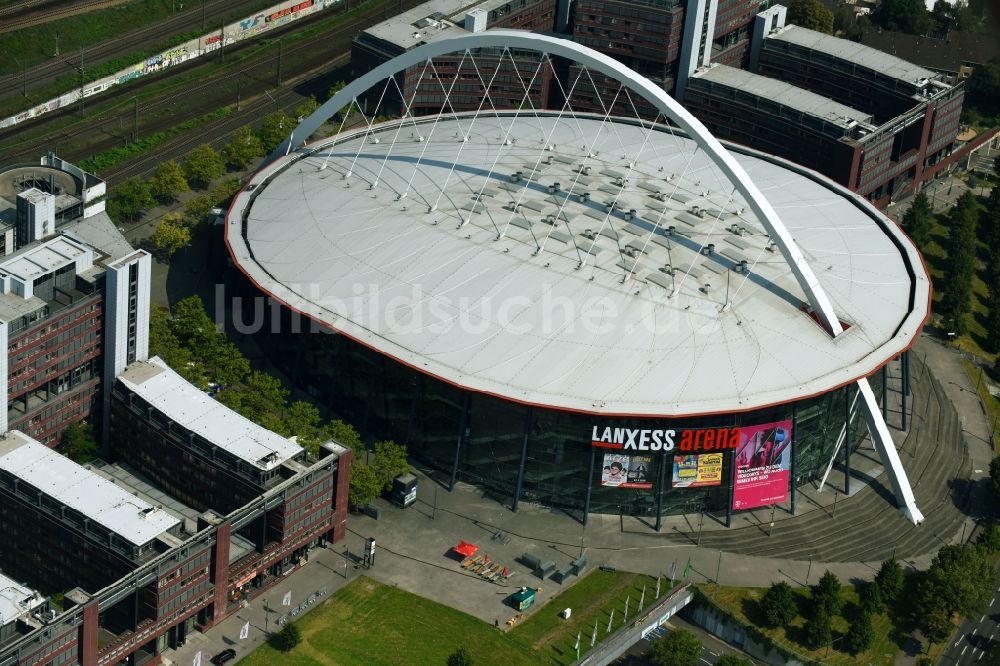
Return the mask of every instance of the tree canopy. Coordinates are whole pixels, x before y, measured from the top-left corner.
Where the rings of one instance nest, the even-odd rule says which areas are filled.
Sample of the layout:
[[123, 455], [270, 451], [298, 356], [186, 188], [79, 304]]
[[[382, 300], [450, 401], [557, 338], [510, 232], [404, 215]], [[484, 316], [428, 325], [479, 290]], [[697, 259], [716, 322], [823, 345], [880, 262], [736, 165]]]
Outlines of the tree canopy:
[[298, 123], [283, 111], [276, 111], [265, 116], [259, 129], [257, 135], [260, 139], [264, 148], [265, 153], [269, 153], [279, 146], [288, 136]]
[[117, 221], [134, 221], [140, 218], [146, 211], [155, 206], [156, 202], [153, 198], [149, 185], [143, 180], [137, 177], [130, 177], [113, 188], [108, 203], [108, 214]]
[[979, 214], [979, 205], [972, 193], [967, 190], [958, 200], [950, 215], [950, 224], [948, 248], [949, 267], [940, 306], [940, 310], [951, 330], [959, 334], [965, 334], [968, 329], [967, 317], [971, 311], [972, 283], [975, 270], [977, 237], [976, 232]]
[[891, 558], [882, 562], [879, 570], [876, 575], [874, 582], [879, 589], [879, 594], [883, 602], [890, 603], [897, 599], [903, 588], [905, 580], [905, 575], [901, 566], [897, 560]]
[[223, 147], [222, 154], [228, 164], [237, 169], [246, 169], [255, 159], [264, 155], [264, 147], [260, 139], [249, 126], [242, 126], [233, 132], [230, 142]]
[[788, 22], [806, 28], [829, 34], [833, 34], [834, 22], [834, 14], [819, 0], [791, 0], [788, 7]]
[[917, 35], [924, 35], [931, 27], [931, 16], [927, 9], [923, 0], [882, 0], [873, 16], [873, 21], [878, 25], [886, 29]]
[[771, 585], [761, 600], [761, 606], [768, 624], [773, 627], [785, 627], [795, 618], [798, 613], [794, 592], [788, 584], [782, 581]]
[[915, 197], [910, 207], [904, 215], [902, 220], [904, 228], [918, 248], [925, 250], [930, 243], [933, 218], [933, 214], [931, 204], [925, 192], [921, 191]]
[[191, 240], [191, 233], [189, 228], [183, 224], [181, 213], [171, 213], [163, 216], [150, 240], [153, 246], [168, 258], [182, 248], [189, 244]]
[[182, 193], [186, 192], [190, 189], [181, 166], [174, 160], [169, 160], [158, 165], [149, 181], [150, 192], [156, 199], [166, 202], [173, 201]]
[[822, 607], [829, 616], [838, 615], [843, 607], [843, 599], [840, 581], [836, 575], [827, 570], [820, 579], [819, 583], [812, 588], [812, 595], [814, 603], [817, 608]]
[[61, 434], [60, 444], [63, 454], [75, 462], [81, 464], [89, 462], [96, 457], [99, 447], [93, 432], [93, 427], [86, 422], [78, 421], [68, 426]]
[[397, 476], [408, 473], [412, 468], [408, 462], [406, 447], [391, 441], [380, 441], [375, 444], [375, 448], [371, 463], [372, 469], [381, 481], [383, 491], [391, 490], [393, 481]]
[[696, 635], [688, 630], [680, 629], [671, 630], [661, 639], [654, 643], [654, 653], [653, 658], [658, 666], [697, 666], [702, 653], [702, 646]]
[[225, 173], [225, 164], [221, 156], [209, 144], [202, 144], [189, 152], [184, 162], [183, 168], [188, 182], [202, 189], [206, 188], [211, 182]]
[[446, 662], [446, 666], [474, 666], [474, 661], [471, 655], [464, 646], [460, 646], [453, 652], [449, 655]]

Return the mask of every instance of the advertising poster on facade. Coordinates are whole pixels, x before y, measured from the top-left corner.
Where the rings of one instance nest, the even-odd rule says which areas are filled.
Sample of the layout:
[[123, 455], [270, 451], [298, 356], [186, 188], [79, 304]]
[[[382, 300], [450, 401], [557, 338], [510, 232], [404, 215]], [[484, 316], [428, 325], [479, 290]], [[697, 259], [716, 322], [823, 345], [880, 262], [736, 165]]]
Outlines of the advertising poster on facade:
[[641, 489], [652, 489], [653, 485], [652, 466], [653, 460], [651, 456], [631, 456], [619, 454], [607, 453], [604, 457], [603, 468], [601, 478], [601, 485], [620, 488]]
[[765, 506], [785, 501], [788, 495], [790, 472], [792, 438], [791, 421], [787, 420], [781, 422], [740, 427], [740, 442], [736, 451], [733, 496], [733, 509], [742, 510]]
[[723, 453], [710, 453], [708, 454], [674, 455], [673, 460], [672, 487], [677, 488], [683, 488], [721, 485], [722, 479]]

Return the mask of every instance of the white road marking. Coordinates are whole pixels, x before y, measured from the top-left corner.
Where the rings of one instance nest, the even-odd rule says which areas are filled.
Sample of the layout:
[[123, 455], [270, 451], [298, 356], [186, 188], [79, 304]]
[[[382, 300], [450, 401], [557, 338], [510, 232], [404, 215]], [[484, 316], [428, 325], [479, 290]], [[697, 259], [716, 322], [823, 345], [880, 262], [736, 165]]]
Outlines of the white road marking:
[[996, 600], [996, 597], [992, 598], [994, 599], [991, 599], [989, 606], [992, 607]]
[[706, 664], [710, 665], [708, 666], [713, 666], [710, 662], [703, 658], [700, 658], [700, 661], [705, 663]]
[[961, 641], [962, 640], [961, 637], [954, 643], [953, 647], [957, 647], [957, 646]]
[[709, 650], [709, 654], [715, 657], [716, 657], [720, 656], [716, 653]]
[[981, 660], [982, 658], [985, 654], [985, 652], [981, 654], [979, 655], [981, 656], [977, 657], [977, 661]]
[[965, 652], [967, 651], [969, 646], [967, 644], [963, 649], [960, 654], [960, 656], [964, 656]]
[[980, 623], [982, 623], [985, 619], [986, 616], [984, 614], [981, 618]]
[[993, 635], [992, 633], [989, 638], [990, 641], [992, 641], [994, 637], [995, 633], [995, 631]]

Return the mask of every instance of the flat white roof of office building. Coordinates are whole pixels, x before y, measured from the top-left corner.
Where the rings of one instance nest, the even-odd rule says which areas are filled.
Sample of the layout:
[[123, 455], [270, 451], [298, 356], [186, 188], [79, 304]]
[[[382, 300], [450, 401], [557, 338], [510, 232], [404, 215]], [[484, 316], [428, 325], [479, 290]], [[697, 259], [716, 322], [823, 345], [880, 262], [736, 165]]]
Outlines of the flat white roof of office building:
[[768, 100], [844, 128], [856, 123], [872, 125], [873, 116], [810, 91], [779, 80], [757, 74], [741, 69], [719, 64], [713, 64], [708, 67], [698, 70], [693, 77], [719, 84]]
[[470, 2], [466, 0], [430, 0], [366, 29], [363, 32], [408, 50], [422, 43], [434, 41], [467, 32], [464, 26], [466, 12], [478, 9], [488, 12], [497, 7], [509, 4], [509, 0], [487, 0], [479, 2]]
[[45, 597], [36, 591], [19, 583], [0, 572], [0, 627], [31, 611], [45, 603]]
[[19, 431], [9, 431], [0, 438], [0, 468], [50, 497], [58, 503], [76, 511], [137, 546], [145, 545], [157, 536], [179, 524], [178, 520], [162, 509], [153, 506]]
[[256, 424], [199, 390], [171, 369], [157, 356], [148, 361], [132, 363], [118, 378], [126, 386], [181, 427], [197, 434], [212, 444], [261, 470], [270, 470], [302, 452], [302, 447], [288, 439]]
[[931, 79], [940, 78], [937, 73], [887, 53], [862, 44], [795, 25], [788, 25], [768, 35], [767, 38], [785, 41], [847, 61], [893, 78], [913, 84], [922, 79]]
[[[927, 314], [930, 284], [916, 249], [892, 223], [850, 192], [789, 162], [731, 148], [791, 232], [848, 330], [833, 340], [804, 310], [805, 298], [783, 260], [735, 190], [691, 140], [621, 122], [600, 131], [600, 117], [543, 115], [440, 117], [380, 125], [361, 147], [361, 132], [276, 161], [258, 173], [236, 199], [227, 219], [227, 240], [235, 262], [259, 286], [290, 307], [398, 361], [463, 388], [529, 404], [607, 415], [674, 416], [746, 410], [815, 395], [871, 373], [912, 343]], [[604, 204], [614, 200], [619, 209], [608, 218]], [[746, 259], [749, 273], [734, 270]]]

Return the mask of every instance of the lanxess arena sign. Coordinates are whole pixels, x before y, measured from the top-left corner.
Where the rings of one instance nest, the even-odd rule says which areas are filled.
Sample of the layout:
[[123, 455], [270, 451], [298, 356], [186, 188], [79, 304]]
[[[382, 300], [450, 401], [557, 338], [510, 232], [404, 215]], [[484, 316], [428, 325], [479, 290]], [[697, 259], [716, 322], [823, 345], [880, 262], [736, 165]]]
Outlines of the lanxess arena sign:
[[626, 451], [647, 452], [670, 452], [676, 449], [682, 452], [703, 451], [718, 451], [738, 448], [740, 439], [740, 427], [712, 429], [652, 429], [617, 427], [605, 427], [593, 426], [592, 431], [592, 446]]

